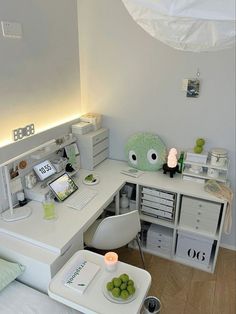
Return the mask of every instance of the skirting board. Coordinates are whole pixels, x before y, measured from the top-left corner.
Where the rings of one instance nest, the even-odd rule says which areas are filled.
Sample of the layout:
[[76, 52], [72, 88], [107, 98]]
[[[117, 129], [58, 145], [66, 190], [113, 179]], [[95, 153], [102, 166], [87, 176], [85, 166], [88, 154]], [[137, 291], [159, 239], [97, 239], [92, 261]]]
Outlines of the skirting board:
[[236, 247], [231, 245], [223, 244], [221, 242], [220, 247], [235, 251], [236, 251]]

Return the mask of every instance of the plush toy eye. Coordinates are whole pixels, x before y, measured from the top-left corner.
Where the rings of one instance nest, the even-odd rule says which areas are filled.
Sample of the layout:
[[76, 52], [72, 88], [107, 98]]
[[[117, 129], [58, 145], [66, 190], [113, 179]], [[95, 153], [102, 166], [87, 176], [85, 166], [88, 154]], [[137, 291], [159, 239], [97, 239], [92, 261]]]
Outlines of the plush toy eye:
[[130, 152], [129, 150], [129, 159], [132, 164], [137, 165], [137, 161], [138, 163], [137, 158], [137, 157], [135, 152], [131, 150]]
[[158, 155], [156, 150], [152, 149], [150, 149], [147, 153], [147, 157], [148, 161], [152, 164], [156, 164], [158, 161]]

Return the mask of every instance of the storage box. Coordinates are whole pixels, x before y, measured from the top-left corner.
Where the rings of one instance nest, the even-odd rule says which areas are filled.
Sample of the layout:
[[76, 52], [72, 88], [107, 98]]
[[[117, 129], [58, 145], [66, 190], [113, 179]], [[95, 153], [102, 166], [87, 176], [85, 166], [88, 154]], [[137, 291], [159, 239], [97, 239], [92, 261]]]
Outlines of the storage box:
[[213, 239], [203, 237], [199, 235], [195, 235], [185, 232], [181, 232], [179, 231], [178, 235], [177, 246], [176, 255], [184, 259], [189, 262], [190, 261], [191, 261], [195, 264], [197, 263], [201, 265], [204, 265], [208, 267], [209, 265], [211, 254], [213, 243]]
[[85, 134], [93, 130], [93, 124], [89, 122], [80, 122], [74, 125], [72, 125], [72, 133], [75, 134]]
[[102, 116], [100, 114], [94, 113], [89, 113], [82, 115], [80, 118], [80, 120], [84, 122], [88, 122], [92, 124], [93, 130], [94, 131], [95, 131], [101, 128], [101, 126]]

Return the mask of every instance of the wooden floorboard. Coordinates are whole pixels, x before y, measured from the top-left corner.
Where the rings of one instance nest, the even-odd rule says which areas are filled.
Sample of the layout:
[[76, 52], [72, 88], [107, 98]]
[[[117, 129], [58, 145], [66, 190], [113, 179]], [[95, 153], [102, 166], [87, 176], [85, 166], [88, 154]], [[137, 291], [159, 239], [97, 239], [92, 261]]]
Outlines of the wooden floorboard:
[[[146, 267], [152, 277], [152, 284], [150, 289], [148, 295], [153, 295], [157, 297], [161, 300], [162, 306], [161, 314], [236, 314], [236, 252], [221, 248], [219, 252], [218, 260], [214, 274], [207, 273], [190, 267], [155, 256], [149, 254], [145, 254]], [[116, 250], [119, 255], [119, 260], [126, 262], [139, 267], [142, 267], [141, 259], [138, 251], [126, 247]]]

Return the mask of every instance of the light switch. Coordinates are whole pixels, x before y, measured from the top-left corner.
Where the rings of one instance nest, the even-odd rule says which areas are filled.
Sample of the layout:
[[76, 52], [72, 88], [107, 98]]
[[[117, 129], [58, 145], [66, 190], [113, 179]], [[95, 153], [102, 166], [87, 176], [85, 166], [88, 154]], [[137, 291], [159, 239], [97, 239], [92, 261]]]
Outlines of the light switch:
[[14, 22], [2, 21], [1, 22], [2, 32], [4, 37], [15, 38], [22, 38], [22, 27], [21, 23]]

